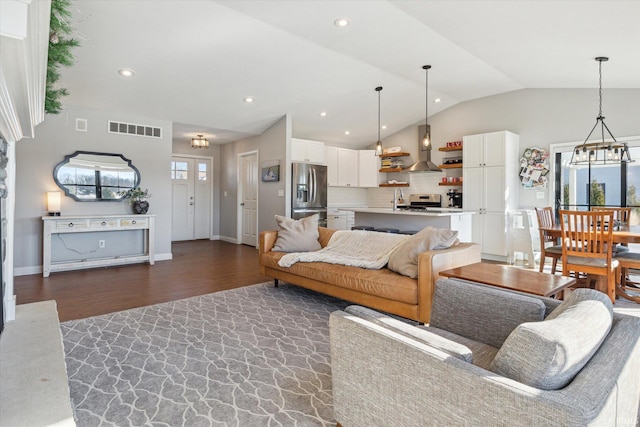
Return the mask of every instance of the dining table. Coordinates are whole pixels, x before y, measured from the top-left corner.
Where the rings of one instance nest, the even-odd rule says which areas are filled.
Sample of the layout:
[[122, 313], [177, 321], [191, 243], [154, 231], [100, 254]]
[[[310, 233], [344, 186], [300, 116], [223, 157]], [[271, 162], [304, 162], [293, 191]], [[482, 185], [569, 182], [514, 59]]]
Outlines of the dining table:
[[[614, 243], [621, 244], [640, 243], [640, 231], [636, 231], [632, 230], [628, 223], [622, 223], [615, 226], [612, 231], [612, 239]], [[616, 280], [616, 283], [610, 286], [615, 286], [615, 295], [640, 304], [640, 296], [636, 296], [630, 295]], [[561, 237], [561, 224], [555, 224], [550, 227], [540, 227], [540, 230], [545, 231], [549, 235], [559, 240]], [[611, 290], [606, 288], [607, 285], [600, 285], [605, 287], [605, 289], [600, 289], [604, 292]], [[601, 283], [607, 280], [599, 281]], [[607, 292], [610, 296], [612, 293]]]

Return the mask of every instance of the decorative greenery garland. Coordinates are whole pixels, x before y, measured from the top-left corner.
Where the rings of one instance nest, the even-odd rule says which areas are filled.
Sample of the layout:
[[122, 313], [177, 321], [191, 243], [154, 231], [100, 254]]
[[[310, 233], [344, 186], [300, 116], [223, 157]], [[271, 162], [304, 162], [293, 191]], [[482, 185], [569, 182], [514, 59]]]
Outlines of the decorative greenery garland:
[[71, 2], [70, 0], [52, 0], [51, 5], [50, 33], [46, 83], [45, 112], [51, 114], [58, 114], [62, 108], [60, 98], [69, 94], [66, 88], [54, 88], [55, 83], [59, 80], [60, 76], [59, 70], [61, 66], [70, 67], [74, 63], [74, 58], [71, 52], [72, 48], [78, 46], [79, 42], [72, 38], [66, 38], [72, 33], [72, 29], [69, 23], [71, 16], [69, 9]]

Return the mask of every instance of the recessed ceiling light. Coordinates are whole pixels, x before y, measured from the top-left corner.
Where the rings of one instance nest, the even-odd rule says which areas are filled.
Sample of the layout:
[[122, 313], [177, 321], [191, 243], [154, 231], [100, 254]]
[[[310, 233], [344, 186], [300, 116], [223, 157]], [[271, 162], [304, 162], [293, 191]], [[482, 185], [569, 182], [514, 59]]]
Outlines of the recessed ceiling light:
[[434, 103], [438, 103], [442, 101], [441, 100], [440, 98], [435, 98], [434, 101]]
[[319, 114], [322, 118], [323, 117], [327, 116], [327, 112], [322, 112]]
[[118, 70], [118, 72], [121, 76], [127, 77], [131, 77], [134, 76], [135, 72], [134, 70], [126, 68], [125, 68]]
[[244, 102], [249, 103], [253, 103], [255, 100], [255, 98], [250, 96], [243, 98], [243, 100]]
[[338, 27], [346, 27], [346, 26], [350, 25], [351, 21], [347, 18], [339, 18], [334, 21], [334, 25]]
[[350, 130], [349, 132], [348, 130], [344, 132], [346, 136], [347, 135], [350, 135]]
[[384, 125], [381, 127], [383, 130], [387, 129], [387, 127], [388, 126]]

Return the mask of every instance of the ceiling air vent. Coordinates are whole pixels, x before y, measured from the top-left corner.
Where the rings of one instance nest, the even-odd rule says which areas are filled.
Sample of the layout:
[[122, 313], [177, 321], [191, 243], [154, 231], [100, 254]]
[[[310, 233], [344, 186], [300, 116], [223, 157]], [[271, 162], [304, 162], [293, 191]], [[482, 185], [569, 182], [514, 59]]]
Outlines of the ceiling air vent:
[[111, 121], [108, 122], [108, 133], [115, 133], [133, 135], [147, 137], [157, 138], [161, 138], [162, 136], [161, 128], [142, 125], [138, 124], [134, 124]]

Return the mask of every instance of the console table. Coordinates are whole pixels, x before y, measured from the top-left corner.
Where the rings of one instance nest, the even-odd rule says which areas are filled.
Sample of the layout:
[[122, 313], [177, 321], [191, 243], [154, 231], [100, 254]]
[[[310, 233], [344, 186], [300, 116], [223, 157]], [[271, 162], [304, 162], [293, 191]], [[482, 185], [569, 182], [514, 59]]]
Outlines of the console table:
[[[148, 214], [132, 215], [111, 215], [91, 216], [87, 215], [69, 216], [43, 216], [44, 229], [43, 238], [43, 277], [48, 277], [51, 272], [117, 265], [140, 262], [149, 262], [150, 266], [154, 264], [154, 252], [155, 248], [154, 237], [155, 215]], [[133, 231], [135, 230], [143, 230], [143, 253], [134, 255], [117, 255], [104, 258], [92, 258], [67, 261], [52, 261], [52, 248], [51, 241], [53, 235], [76, 233], [106, 232], [113, 231]]]

